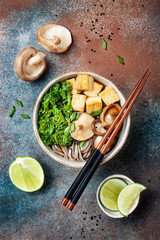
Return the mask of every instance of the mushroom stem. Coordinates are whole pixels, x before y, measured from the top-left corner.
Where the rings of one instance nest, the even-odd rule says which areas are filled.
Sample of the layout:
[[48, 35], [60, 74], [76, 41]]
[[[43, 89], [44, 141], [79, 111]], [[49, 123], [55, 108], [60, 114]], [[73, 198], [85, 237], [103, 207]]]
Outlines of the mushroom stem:
[[81, 124], [79, 125], [78, 125], [76, 130], [81, 130], [85, 127]]
[[59, 38], [55, 35], [54, 34], [53, 39], [55, 45], [59, 45], [61, 42], [60, 38]]
[[45, 58], [45, 54], [41, 52], [37, 52], [37, 54], [29, 59], [28, 61], [28, 65], [33, 65], [38, 64]]

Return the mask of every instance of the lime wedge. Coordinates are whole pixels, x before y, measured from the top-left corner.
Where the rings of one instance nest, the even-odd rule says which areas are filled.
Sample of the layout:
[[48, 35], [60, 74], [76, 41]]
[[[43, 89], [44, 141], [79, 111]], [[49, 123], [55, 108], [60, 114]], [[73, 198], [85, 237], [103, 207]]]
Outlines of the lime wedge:
[[31, 157], [26, 156], [24, 157], [17, 157], [12, 163], [9, 168], [9, 175], [12, 182], [17, 188], [23, 191], [28, 192], [32, 192], [36, 191], [41, 188], [44, 182], [44, 173], [42, 168], [39, 162], [35, 159]]
[[100, 190], [99, 196], [101, 204], [106, 208], [109, 210], [114, 211], [118, 211], [117, 201], [119, 193], [120, 193], [123, 188], [127, 186], [127, 184], [122, 180], [117, 178], [114, 178], [107, 180], [102, 186]]
[[134, 205], [141, 191], [145, 190], [147, 188], [141, 184], [135, 183], [134, 183], [126, 186], [120, 193], [118, 197], [118, 203], [117, 201], [119, 211], [122, 215], [127, 217], [132, 211], [132, 208], [134, 211]]

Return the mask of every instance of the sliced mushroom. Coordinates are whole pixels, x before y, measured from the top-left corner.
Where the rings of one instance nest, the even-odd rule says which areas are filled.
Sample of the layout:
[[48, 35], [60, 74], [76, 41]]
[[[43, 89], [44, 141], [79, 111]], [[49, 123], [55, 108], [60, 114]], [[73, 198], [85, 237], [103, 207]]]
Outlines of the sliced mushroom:
[[106, 130], [102, 125], [99, 119], [95, 119], [92, 124], [92, 130], [94, 133], [95, 134], [101, 136], [103, 136], [106, 132]]
[[75, 125], [75, 129], [72, 133], [71, 131], [71, 136], [76, 140], [80, 141], [84, 141], [91, 138], [94, 134], [94, 132], [92, 130], [92, 123], [94, 120], [94, 116], [93, 118], [90, 114], [86, 113], [81, 113], [78, 119], [79, 120], [74, 121]]
[[116, 103], [114, 104], [113, 104], [109, 106], [105, 106], [103, 109], [102, 113], [100, 115], [100, 121], [103, 125], [103, 126], [107, 128], [111, 125], [115, 118], [119, 113], [121, 109], [120, 105]]
[[14, 70], [18, 77], [22, 80], [30, 82], [31, 81], [35, 80], [41, 76], [44, 71], [46, 67], [46, 62], [45, 55], [41, 52], [40, 52], [36, 49], [34, 47], [28, 46], [18, 53], [15, 60]]
[[70, 31], [66, 28], [62, 26], [54, 24], [47, 24], [42, 26], [41, 26], [37, 33], [37, 38], [40, 45], [45, 49], [50, 52], [57, 53], [61, 53], [67, 51], [70, 46], [72, 42], [72, 37]]

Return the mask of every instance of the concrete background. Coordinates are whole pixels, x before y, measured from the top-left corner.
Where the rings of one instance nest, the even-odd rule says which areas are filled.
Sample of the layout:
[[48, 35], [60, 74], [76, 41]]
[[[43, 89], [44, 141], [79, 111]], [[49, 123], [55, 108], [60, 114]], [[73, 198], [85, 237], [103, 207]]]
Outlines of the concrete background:
[[[70, 239], [117, 240], [158, 240], [160, 233], [160, 207], [159, 203], [160, 195], [160, 154], [159, 150], [160, 136], [159, 130], [160, 108], [160, 91], [159, 76], [160, 48], [159, 44], [160, 40], [159, 28], [160, 24], [160, 0], [139, 0], [77, 1], [70, 1], [64, 0], [60, 1], [6, 0], [0, 0], [0, 59], [1, 108], [0, 121], [1, 125], [0, 132], [1, 148], [0, 171], [0, 239], [13, 240], [66, 240]], [[127, 97], [137, 81], [147, 67], [153, 71], [143, 91], [135, 104], [131, 113], [132, 120], [130, 133], [125, 145], [116, 157], [100, 167], [95, 174], [73, 212], [68, 211], [59, 203], [80, 170], [64, 166], [51, 159], [40, 147], [33, 132], [32, 119], [28, 120], [21, 118], [20, 113], [26, 113], [32, 117], [33, 108], [36, 100], [43, 87], [53, 79], [61, 74], [75, 70], [84, 71], [92, 71], [112, 80]], [[99, 184], [106, 177], [115, 173], [126, 175], [135, 181], [145, 185], [148, 189], [142, 193], [138, 207], [129, 217], [118, 220], [107, 217], [99, 208], [96, 201], [96, 191]], [[16, 156], [31, 156], [37, 159], [43, 166], [46, 178], [44, 186], [41, 190], [35, 193], [24, 193], [14, 187], [9, 178], [8, 167]], [[47, 64], [47, 69], [41, 78], [31, 83], [27, 83], [18, 79], [13, 70], [15, 57], [18, 52], [28, 45], [33, 46], [46, 54]], [[47, 52], [37, 43], [36, 34], [40, 26], [49, 23], [55, 23], [63, 25], [71, 30], [74, 42], [68, 52], [60, 55]], [[16, 106], [16, 111], [13, 117], [9, 119], [8, 112], [12, 105]], [[106, 39], [108, 46], [107, 52], [102, 48], [102, 38]], [[117, 55], [124, 57], [125, 65], [120, 65]], [[20, 99], [23, 103], [23, 109], [16, 105], [16, 99]], [[111, 35], [111, 40], [107, 39]]]

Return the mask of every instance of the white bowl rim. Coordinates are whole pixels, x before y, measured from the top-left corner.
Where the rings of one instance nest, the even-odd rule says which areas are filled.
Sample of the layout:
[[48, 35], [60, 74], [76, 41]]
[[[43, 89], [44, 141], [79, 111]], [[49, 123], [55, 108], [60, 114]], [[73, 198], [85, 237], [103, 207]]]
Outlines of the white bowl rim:
[[[88, 74], [92, 76], [94, 75], [95, 79], [95, 80], [100, 81], [96, 79], [96, 77], [100, 77], [102, 81], [103, 80], [108, 82], [107, 83], [115, 89], [121, 97], [121, 99], [124, 103], [125, 99], [125, 97], [115, 84], [107, 78], [93, 72], [83, 71], [72, 71], [74, 72], [69, 72], [61, 75], [55, 78], [46, 85], [40, 93], [36, 101], [33, 112], [33, 128], [37, 139], [39, 143], [42, 148], [50, 157], [59, 162], [63, 164], [68, 166], [77, 168], [81, 168], [84, 166], [85, 162], [72, 161], [68, 161], [56, 154], [54, 153], [53, 155], [50, 151], [50, 148], [45, 146], [42, 141], [40, 137], [38, 132], [36, 119], [37, 117], [37, 111], [39, 110], [39, 106], [43, 96], [49, 89], [53, 84], [57, 82], [62, 81], [61, 79], [68, 76], [68, 80], [69, 79], [73, 77], [70, 75], [84, 74]], [[126, 122], [126, 126], [124, 130], [125, 132], [125, 136], [124, 134], [123, 138], [119, 144], [120, 145], [116, 144], [115, 146], [107, 155], [103, 160], [101, 163], [102, 164], [106, 162], [115, 156], [120, 150], [123, 146], [128, 136], [129, 132], [131, 119], [129, 114], [125, 120]], [[117, 147], [116, 151], [112, 151], [114, 150], [116, 146], [118, 146]]]
[[[118, 212], [113, 212], [109, 210], [102, 206], [102, 205], [99, 199], [99, 193], [100, 189], [104, 182], [105, 182], [110, 179], [114, 178], [118, 178], [124, 180], [127, 184], [131, 184], [135, 182], [128, 177], [124, 175], [120, 174], [115, 174], [113, 175], [112, 175], [104, 179], [100, 184], [97, 190], [96, 196], [97, 202], [99, 206], [104, 213], [110, 217], [115, 218], [121, 218], [125, 217]], [[138, 204], [140, 198], [140, 194], [135, 201], [135, 202], [130, 212], [130, 213], [134, 211]]]

